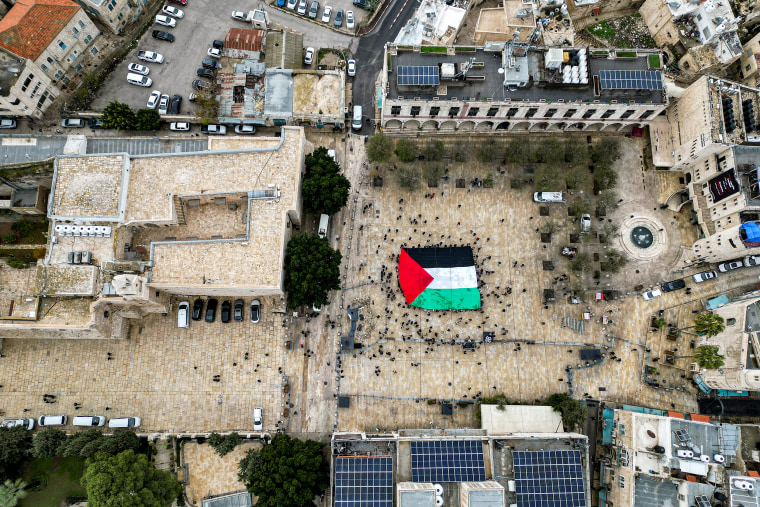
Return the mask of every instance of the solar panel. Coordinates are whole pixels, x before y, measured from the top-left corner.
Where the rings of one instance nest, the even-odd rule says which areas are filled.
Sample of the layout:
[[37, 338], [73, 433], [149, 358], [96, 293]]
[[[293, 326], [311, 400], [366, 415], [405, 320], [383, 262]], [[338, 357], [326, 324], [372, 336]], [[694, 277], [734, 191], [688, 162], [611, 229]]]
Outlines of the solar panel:
[[437, 66], [397, 66], [397, 75], [398, 85], [405, 86], [435, 86], [439, 85], [439, 70]]
[[695, 502], [697, 506], [698, 507], [711, 507], [710, 501], [709, 501], [708, 497], [703, 495], [698, 495], [700, 496], [695, 496]]
[[576, 450], [558, 450], [554, 451], [513, 451], [513, 464], [516, 484], [517, 506], [522, 507], [582, 507], [586, 505], [583, 471], [580, 452]]
[[600, 70], [600, 83], [602, 89], [635, 89], [658, 90], [663, 89], [662, 73], [659, 71], [648, 71], [638, 70], [634, 71], [624, 70]]
[[458, 482], [485, 481], [485, 470], [482, 443], [477, 440], [425, 440], [425, 441], [411, 441], [412, 481], [417, 482]]
[[371, 457], [337, 457], [335, 461], [335, 507], [393, 507], [393, 483], [392, 456], [373, 456]]

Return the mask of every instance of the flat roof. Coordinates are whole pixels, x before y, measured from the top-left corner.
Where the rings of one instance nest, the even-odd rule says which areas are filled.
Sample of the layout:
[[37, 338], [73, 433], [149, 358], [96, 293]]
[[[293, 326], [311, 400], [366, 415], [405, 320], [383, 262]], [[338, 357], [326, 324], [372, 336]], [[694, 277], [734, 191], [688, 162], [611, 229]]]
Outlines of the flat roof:
[[341, 72], [329, 72], [323, 73], [297, 73], [292, 76], [293, 88], [292, 113], [296, 116], [303, 114], [312, 115], [316, 113], [323, 115], [343, 115], [343, 100], [344, 92], [342, 84]]
[[555, 433], [563, 430], [561, 415], [550, 407], [544, 406], [509, 405], [500, 410], [497, 405], [481, 405], [481, 427], [491, 434], [524, 433]]
[[[52, 193], [51, 217], [66, 218], [79, 218], [102, 219], [109, 218], [113, 221], [119, 221], [124, 217], [123, 198], [124, 183], [128, 178], [128, 157], [124, 154], [101, 156], [61, 156], [57, 158]], [[157, 182], [151, 182], [150, 188]]]

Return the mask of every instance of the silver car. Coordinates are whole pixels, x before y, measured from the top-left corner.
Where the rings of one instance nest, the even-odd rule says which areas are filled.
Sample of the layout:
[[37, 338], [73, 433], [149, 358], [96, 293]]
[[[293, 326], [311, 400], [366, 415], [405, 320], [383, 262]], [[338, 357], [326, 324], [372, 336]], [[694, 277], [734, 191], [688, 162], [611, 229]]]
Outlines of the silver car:
[[693, 275], [693, 278], [696, 283], [700, 283], [712, 279], [717, 278], [717, 272], [713, 270], [702, 272]]
[[32, 418], [10, 418], [8, 419], [3, 419], [0, 423], [0, 427], [7, 428], [23, 427], [28, 430], [32, 430], [35, 425], [35, 420]]

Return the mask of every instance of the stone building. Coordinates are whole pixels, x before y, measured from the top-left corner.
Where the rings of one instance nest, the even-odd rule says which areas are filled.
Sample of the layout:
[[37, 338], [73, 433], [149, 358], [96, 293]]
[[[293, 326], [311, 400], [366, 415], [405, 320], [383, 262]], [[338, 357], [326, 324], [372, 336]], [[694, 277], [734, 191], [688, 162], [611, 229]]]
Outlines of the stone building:
[[569, 0], [567, 3], [569, 15], [576, 22], [581, 21], [587, 18], [603, 14], [640, 8], [645, 0]]
[[498, 41], [530, 42], [537, 29], [536, 20], [532, 3], [525, 3], [521, 0], [505, 0], [501, 7], [481, 9], [478, 18], [473, 39], [476, 44]]
[[428, 51], [423, 47], [416, 50], [405, 50], [393, 45], [386, 45], [382, 85], [385, 92], [380, 113], [382, 126], [386, 133], [416, 133], [421, 130], [428, 133], [479, 132], [575, 131], [620, 131], [645, 125], [666, 109], [668, 102], [662, 79], [661, 54], [657, 51], [629, 51], [573, 49], [506, 43], [489, 43], [482, 47], [447, 47], [445, 53]]
[[125, 26], [135, 21], [147, 4], [149, 0], [75, 0], [93, 19], [97, 19], [107, 26], [113, 33], [118, 34], [123, 32]]
[[[15, 291], [18, 296], [6, 303], [0, 323], [0, 338], [125, 338], [129, 322], [150, 313], [168, 313], [176, 296], [220, 296], [231, 297], [283, 296], [283, 273], [284, 253], [293, 225], [300, 225], [301, 207], [300, 192], [305, 142], [302, 128], [284, 127], [279, 138], [255, 137], [210, 139], [208, 152], [131, 156], [125, 153], [102, 155], [69, 155], [57, 157], [48, 208], [50, 235], [46, 257], [39, 261], [33, 287]], [[78, 305], [74, 317], [62, 322], [56, 311], [72, 312], [71, 305]]]
[[7, 116], [26, 116], [37, 119], [41, 118], [47, 108], [61, 92], [52, 83], [51, 78], [36, 65], [33, 61], [20, 56], [0, 47], [0, 114]]
[[743, 45], [744, 53], [740, 60], [740, 70], [739, 74], [745, 84], [752, 87], [757, 87], [758, 81], [760, 74], [760, 33]]
[[[43, 72], [37, 77], [46, 76], [55, 85], [61, 82], [66, 86], [83, 67], [83, 61], [88, 56], [100, 52], [96, 42], [100, 34], [99, 30], [79, 6], [70, 0], [19, 0], [0, 22], [0, 47], [33, 62]], [[44, 80], [38, 79], [40, 89], [44, 84]], [[34, 79], [26, 86], [33, 85]]]

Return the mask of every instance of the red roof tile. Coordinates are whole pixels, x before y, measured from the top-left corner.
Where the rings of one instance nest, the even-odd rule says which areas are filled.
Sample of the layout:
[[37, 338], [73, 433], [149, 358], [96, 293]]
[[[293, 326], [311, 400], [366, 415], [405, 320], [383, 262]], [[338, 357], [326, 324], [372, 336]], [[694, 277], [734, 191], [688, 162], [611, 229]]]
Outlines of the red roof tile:
[[0, 21], [0, 46], [30, 60], [36, 60], [42, 53], [56, 38], [59, 33], [73, 17], [80, 8], [79, 6], [70, 0], [18, 0], [5, 17]]
[[252, 51], [261, 51], [264, 32], [260, 30], [233, 28], [231, 28], [228, 33], [225, 40], [225, 49], [234, 49]]

